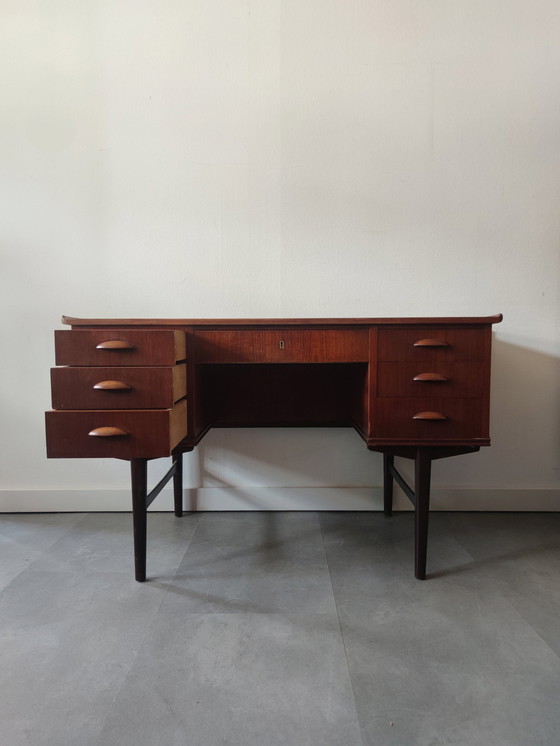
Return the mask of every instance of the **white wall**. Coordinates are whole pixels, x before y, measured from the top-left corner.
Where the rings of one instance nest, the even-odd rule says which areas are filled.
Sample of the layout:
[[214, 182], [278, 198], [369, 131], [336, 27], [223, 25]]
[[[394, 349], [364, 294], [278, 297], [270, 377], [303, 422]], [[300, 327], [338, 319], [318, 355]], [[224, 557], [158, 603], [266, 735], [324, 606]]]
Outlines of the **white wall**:
[[[1, 340], [0, 510], [120, 508], [128, 505], [128, 467], [122, 461], [46, 460], [42, 412], [49, 407], [49, 368], [54, 364], [52, 332], [62, 313], [79, 316], [150, 317], [485, 315], [503, 311], [505, 322], [496, 328], [491, 450], [434, 465], [434, 504], [439, 507], [558, 508], [560, 442], [559, 285], [560, 199], [560, 4], [553, 0], [168, 0], [2, 0], [0, 30]], [[212, 431], [198, 453], [187, 456], [186, 486], [208, 488], [187, 494], [198, 507], [377, 507], [381, 457], [369, 453], [354, 432], [342, 430]]]

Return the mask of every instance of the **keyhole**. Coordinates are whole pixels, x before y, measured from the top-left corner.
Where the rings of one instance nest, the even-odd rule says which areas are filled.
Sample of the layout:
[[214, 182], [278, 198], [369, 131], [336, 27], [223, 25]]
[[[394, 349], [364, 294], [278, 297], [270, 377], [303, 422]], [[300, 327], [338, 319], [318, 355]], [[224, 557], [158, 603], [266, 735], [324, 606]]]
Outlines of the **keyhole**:
[[282, 339], [279, 343], [279, 347], [280, 349], [284, 349], [285, 347], [285, 343]]

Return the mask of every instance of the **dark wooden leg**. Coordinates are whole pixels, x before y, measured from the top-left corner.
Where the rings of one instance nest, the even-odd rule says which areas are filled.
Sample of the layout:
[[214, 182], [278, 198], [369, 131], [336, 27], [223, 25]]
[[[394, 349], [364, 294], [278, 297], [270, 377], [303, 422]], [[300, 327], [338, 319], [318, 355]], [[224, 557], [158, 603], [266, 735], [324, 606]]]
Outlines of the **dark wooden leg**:
[[146, 581], [146, 552], [147, 530], [147, 459], [143, 458], [131, 459], [132, 507], [133, 515], [135, 579], [140, 582]]
[[384, 509], [384, 513], [387, 517], [392, 515], [393, 497], [393, 476], [391, 472], [391, 468], [394, 462], [394, 456], [384, 453], [383, 456], [383, 489]]
[[426, 576], [426, 569], [428, 526], [430, 494], [431, 468], [431, 452], [429, 448], [418, 447], [415, 460], [415, 578], [424, 580]]
[[174, 502], [175, 516], [180, 517], [183, 515], [183, 455], [181, 451], [174, 454], [174, 461], [176, 465], [176, 468], [173, 480]]

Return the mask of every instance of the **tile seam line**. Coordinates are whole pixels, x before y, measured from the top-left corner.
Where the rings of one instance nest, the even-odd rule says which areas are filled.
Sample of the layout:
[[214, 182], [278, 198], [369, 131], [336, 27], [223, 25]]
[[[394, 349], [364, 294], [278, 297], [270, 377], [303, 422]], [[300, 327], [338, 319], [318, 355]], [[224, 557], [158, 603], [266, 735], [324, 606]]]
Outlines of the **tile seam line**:
[[320, 518], [320, 514], [316, 513], [318, 521], [329, 576], [337, 617], [339, 629], [344, 651], [354, 706], [356, 714], [356, 719], [360, 732], [360, 736], [363, 746], [367, 746], [364, 739], [364, 733], [359, 714], [357, 705], [355, 688], [350, 668], [346, 643], [343, 632], [340, 617], [338, 605], [332, 581], [332, 576], [328, 553], [325, 542], [325, 538]]
[[125, 674], [124, 675], [112, 702], [109, 708], [101, 726], [97, 737], [93, 746], [100, 746], [100, 740], [104, 730], [114, 709], [120, 694], [126, 682], [142, 648], [148, 636], [152, 631], [164, 599], [168, 591], [166, 590], [162, 597], [161, 601], [154, 613], [152, 618], [134, 654]]
[[[100, 746], [100, 740], [104, 730], [113, 712], [120, 694], [125, 684], [145, 642], [152, 630], [156, 622], [163, 603], [166, 597], [170, 592], [171, 588], [166, 588], [163, 594], [160, 602], [154, 612], [151, 620], [140, 642], [124, 675], [113, 700], [102, 723], [97, 738], [92, 746]], [[175, 578], [182, 560], [186, 554], [195, 535], [198, 528], [198, 523], [193, 533], [187, 543], [182, 559], [178, 562], [177, 567], [173, 576]]]
[[[548, 649], [556, 658], [560, 659], [560, 654], [556, 651], [539, 631], [525, 615], [515, 604], [515, 591], [510, 581], [504, 580], [505, 587], [502, 591], [502, 598], [508, 603], [512, 610], [532, 631], [546, 646]], [[466, 547], [459, 537], [457, 531], [452, 529], [449, 533], [459, 545], [471, 558], [474, 564], [478, 561]], [[475, 582], [477, 601], [479, 608], [479, 614], [482, 620], [483, 616], [478, 595], [478, 585], [475, 577]]]
[[[522, 619], [524, 623], [528, 625], [532, 631], [546, 646], [549, 652], [553, 654], [556, 658], [560, 660], [560, 655], [550, 644], [546, 639], [526, 616], [519, 610], [515, 604], [514, 598], [506, 591], [503, 595], [504, 598], [518, 616]], [[511, 590], [511, 586], [507, 580], [506, 582]]]

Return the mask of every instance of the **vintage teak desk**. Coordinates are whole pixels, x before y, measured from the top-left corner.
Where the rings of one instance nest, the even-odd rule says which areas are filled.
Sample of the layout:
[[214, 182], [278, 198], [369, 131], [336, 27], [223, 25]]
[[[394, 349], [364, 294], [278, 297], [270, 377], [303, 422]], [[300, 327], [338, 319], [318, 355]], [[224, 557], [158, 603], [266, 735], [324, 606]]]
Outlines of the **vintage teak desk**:
[[[181, 319], [62, 319], [72, 329], [55, 331], [56, 365], [52, 370], [52, 410], [46, 413], [47, 456], [52, 457], [114, 457], [131, 461], [133, 523], [136, 580], [146, 579], [146, 542], [147, 508], [166, 483], [173, 477], [175, 514], [182, 516], [182, 453], [193, 449], [211, 427], [354, 426], [369, 450], [381, 452], [384, 458], [384, 512], [391, 516], [394, 478], [411, 500], [415, 509], [415, 576], [425, 579], [431, 468], [431, 460], [474, 452], [489, 444], [489, 408], [492, 325], [501, 321], [502, 315], [458, 318], [185, 320]], [[172, 467], [152, 491], [147, 491], [147, 461], [172, 456]], [[393, 465], [395, 455], [415, 460], [415, 483], [413, 491]]]

